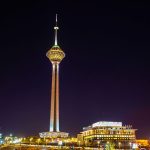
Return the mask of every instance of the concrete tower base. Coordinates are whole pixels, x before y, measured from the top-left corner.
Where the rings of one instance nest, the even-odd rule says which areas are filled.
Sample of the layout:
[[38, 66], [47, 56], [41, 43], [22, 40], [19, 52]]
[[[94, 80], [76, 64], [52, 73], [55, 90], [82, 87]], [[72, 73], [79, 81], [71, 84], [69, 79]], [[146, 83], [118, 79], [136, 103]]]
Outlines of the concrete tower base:
[[39, 133], [39, 136], [42, 138], [67, 138], [69, 135], [69, 133], [63, 132], [41, 132], [43, 133]]

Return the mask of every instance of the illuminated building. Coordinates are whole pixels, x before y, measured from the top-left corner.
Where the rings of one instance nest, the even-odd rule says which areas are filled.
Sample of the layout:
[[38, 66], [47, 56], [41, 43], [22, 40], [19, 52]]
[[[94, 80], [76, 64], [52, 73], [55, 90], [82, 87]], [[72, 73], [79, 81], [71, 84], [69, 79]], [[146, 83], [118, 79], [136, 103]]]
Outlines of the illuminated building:
[[115, 122], [102, 121], [95, 123], [90, 126], [86, 127], [83, 128], [83, 132], [80, 133], [82, 134], [78, 134], [78, 141], [80, 141], [83, 145], [88, 146], [100, 146], [113, 145], [118, 148], [118, 147], [123, 148], [127, 147], [130, 148], [132, 147], [133, 143], [135, 143], [136, 137], [135, 133], [136, 129], [132, 129], [132, 127], [131, 125], [127, 125], [123, 126], [122, 123], [123, 122]]
[[144, 139], [137, 139], [136, 142], [139, 146], [140, 147], [150, 147], [150, 140]]
[[15, 136], [14, 137], [11, 133], [10, 135], [5, 137], [4, 142], [7, 144], [14, 144], [21, 143], [21, 142], [23, 138], [19, 138]]
[[65, 56], [65, 54], [62, 49], [58, 46], [57, 35], [57, 30], [60, 28], [57, 25], [57, 14], [56, 17], [56, 26], [54, 27], [55, 33], [55, 40], [54, 45], [46, 54], [47, 58], [48, 57], [52, 64], [52, 78], [51, 95], [51, 102], [50, 119], [50, 123], [49, 132], [46, 132], [40, 133], [40, 137], [47, 137], [51, 138], [60, 137], [68, 137], [68, 133], [64, 132], [60, 132], [59, 129], [59, 65], [61, 61], [62, 61]]

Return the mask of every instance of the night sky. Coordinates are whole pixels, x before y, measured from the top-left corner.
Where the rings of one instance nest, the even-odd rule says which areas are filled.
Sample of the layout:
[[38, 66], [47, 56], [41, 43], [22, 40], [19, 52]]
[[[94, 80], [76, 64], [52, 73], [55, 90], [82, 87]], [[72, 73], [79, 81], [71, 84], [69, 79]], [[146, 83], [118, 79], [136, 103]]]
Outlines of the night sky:
[[66, 54], [66, 56], [60, 65], [60, 130], [75, 135], [80, 132], [82, 128], [98, 121], [122, 121], [124, 125], [133, 125], [133, 128], [138, 129], [137, 134], [138, 138], [150, 138], [150, 56], [150, 4], [143, 2], [107, 1], [99, 3], [98, 1], [84, 2], [64, 0], [58, 1], [41, 1], [33, 0], [31, 1], [10, 1], [0, 2], [0, 97], [0, 132], [6, 134], [11, 133], [20, 136], [38, 135], [39, 132], [48, 131], [49, 127], [50, 94], [51, 88], [51, 64], [46, 56], [46, 52], [51, 48], [54, 42], [54, 36], [55, 14], [58, 13], [58, 24], [60, 28], [58, 36], [60, 46]]

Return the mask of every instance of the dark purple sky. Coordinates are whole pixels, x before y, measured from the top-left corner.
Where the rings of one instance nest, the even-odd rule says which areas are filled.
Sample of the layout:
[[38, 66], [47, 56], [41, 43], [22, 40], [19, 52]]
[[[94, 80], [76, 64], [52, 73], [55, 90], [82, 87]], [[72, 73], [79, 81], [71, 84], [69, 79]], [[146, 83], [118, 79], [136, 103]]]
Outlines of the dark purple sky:
[[21, 135], [25, 136], [37, 134], [42, 131], [48, 131], [49, 127], [50, 91], [51, 87], [51, 64], [45, 55], [47, 51], [54, 44], [54, 38], [53, 27], [55, 23], [55, 13], [58, 13], [59, 27], [59, 44], [66, 54], [65, 58], [61, 64], [60, 69], [60, 129], [74, 135], [82, 131], [82, 127], [87, 126], [98, 121], [122, 121], [124, 125], [131, 124], [133, 127], [138, 129], [137, 133], [138, 137], [150, 137], [150, 58], [150, 7], [149, 3], [140, 2], [108, 1], [104, 3], [98, 3], [98, 1], [84, 2], [71, 2], [62, 0], [53, 2], [48, 0], [42, 1], [33, 0], [31, 1], [7, 1], [4, 3], [0, 2], [0, 70], [0, 122], [1, 132], [6, 134], [11, 132], [17, 135]]

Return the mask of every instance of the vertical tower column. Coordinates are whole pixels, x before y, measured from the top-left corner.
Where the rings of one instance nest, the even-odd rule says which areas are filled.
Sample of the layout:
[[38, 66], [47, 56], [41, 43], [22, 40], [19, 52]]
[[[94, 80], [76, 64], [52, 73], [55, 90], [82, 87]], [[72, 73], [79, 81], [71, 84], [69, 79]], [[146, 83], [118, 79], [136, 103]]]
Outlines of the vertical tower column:
[[59, 64], [57, 63], [53, 63], [52, 66], [52, 81], [51, 96], [51, 105], [50, 120], [50, 131], [53, 132], [59, 132]]
[[59, 64], [57, 64], [57, 70], [56, 83], [57, 88], [56, 93], [57, 97], [56, 95], [56, 131], [59, 132]]
[[50, 61], [52, 65], [52, 74], [51, 91], [51, 100], [50, 117], [49, 132], [44, 132], [40, 133], [40, 137], [52, 138], [60, 138], [60, 137], [64, 138], [68, 137], [68, 133], [64, 132], [60, 132], [59, 129], [59, 66], [60, 62], [64, 59], [65, 55], [64, 51], [62, 50], [58, 44], [57, 37], [57, 32], [59, 28], [57, 25], [57, 13], [56, 16], [56, 24], [54, 28], [55, 34], [55, 41], [53, 46], [47, 51], [46, 55]]
[[52, 64], [52, 78], [51, 95], [51, 102], [50, 119], [50, 126], [49, 131], [52, 132], [59, 132], [59, 65], [61, 61], [62, 61], [65, 56], [65, 54], [62, 49], [58, 46], [57, 35], [57, 31], [59, 28], [57, 25], [57, 14], [56, 16], [56, 24], [54, 28], [55, 32], [55, 39], [54, 46], [49, 50], [48, 51], [46, 54], [47, 58], [48, 57]]

